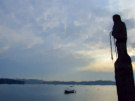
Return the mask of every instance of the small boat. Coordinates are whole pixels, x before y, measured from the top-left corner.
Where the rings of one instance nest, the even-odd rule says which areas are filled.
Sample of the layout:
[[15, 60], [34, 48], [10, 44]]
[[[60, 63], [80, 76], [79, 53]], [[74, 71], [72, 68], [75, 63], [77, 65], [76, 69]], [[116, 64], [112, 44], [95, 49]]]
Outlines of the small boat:
[[64, 92], [65, 94], [76, 93], [76, 91], [74, 90], [65, 90]]

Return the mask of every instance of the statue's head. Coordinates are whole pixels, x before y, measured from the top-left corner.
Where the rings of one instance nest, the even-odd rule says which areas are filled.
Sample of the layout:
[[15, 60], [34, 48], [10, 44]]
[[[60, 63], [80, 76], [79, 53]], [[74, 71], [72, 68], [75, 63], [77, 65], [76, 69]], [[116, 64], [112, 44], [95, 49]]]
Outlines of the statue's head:
[[121, 18], [120, 15], [116, 14], [114, 16], [113, 14], [113, 19], [114, 23], [121, 22]]

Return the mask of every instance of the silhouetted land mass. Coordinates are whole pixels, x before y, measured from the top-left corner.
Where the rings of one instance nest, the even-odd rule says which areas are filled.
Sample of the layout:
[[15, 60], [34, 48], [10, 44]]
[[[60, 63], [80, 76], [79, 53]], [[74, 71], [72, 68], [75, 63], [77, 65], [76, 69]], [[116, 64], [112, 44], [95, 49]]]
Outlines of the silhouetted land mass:
[[57, 84], [70, 85], [115, 85], [115, 82], [111, 81], [83, 81], [79, 82], [71, 81], [68, 82], [64, 81], [51, 81], [49, 82], [44, 82], [44, 84], [53, 84], [57, 85]]
[[104, 81], [100, 80], [96, 81], [79, 81], [81, 82], [73, 81], [46, 81], [42, 80], [30, 79], [24, 79], [25, 83], [28, 84], [47, 84], [60, 85], [115, 85], [115, 82], [113, 81]]
[[0, 78], [0, 84], [24, 84], [25, 82], [20, 80], [10, 79], [6, 79], [2, 78], [1, 80]]
[[81, 82], [73, 81], [47, 81], [35, 79], [0, 79], [0, 84], [41, 84], [56, 85], [115, 85], [115, 82], [113, 81], [105, 81], [101, 80], [95, 81], [79, 81]]
[[57, 84], [70, 85], [115, 85], [115, 82], [111, 81], [103, 81], [99, 80], [101, 81], [83, 81], [79, 82], [71, 81], [65, 82], [67, 81], [49, 81], [51, 82], [45, 81], [42, 83], [46, 84], [52, 84], [59, 85]]

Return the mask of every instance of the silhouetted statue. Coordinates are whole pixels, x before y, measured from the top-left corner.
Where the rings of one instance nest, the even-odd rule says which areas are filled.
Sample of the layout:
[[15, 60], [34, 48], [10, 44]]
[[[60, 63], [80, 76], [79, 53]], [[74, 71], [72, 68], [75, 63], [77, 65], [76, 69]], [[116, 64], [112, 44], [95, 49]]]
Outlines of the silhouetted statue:
[[120, 15], [117, 14], [113, 16], [114, 26], [113, 25], [112, 35], [116, 40], [116, 44], [118, 55], [118, 57], [115, 63], [115, 77], [117, 89], [118, 99], [118, 101], [135, 101], [135, 92], [134, 83], [133, 72], [132, 68], [131, 59], [127, 52], [127, 44], [126, 46], [127, 38], [127, 32], [125, 23], [121, 21], [121, 19]]

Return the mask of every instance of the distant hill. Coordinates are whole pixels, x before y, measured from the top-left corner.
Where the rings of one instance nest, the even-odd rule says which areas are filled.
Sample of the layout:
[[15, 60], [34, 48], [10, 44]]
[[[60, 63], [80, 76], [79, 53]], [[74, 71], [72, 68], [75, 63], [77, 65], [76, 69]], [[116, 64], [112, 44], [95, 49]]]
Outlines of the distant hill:
[[97, 81], [83, 81], [79, 82], [73, 81], [66, 81], [68, 82], [64, 81], [45, 81], [42, 83], [47, 84], [52, 84], [59, 85], [57, 84], [70, 85], [115, 85], [115, 82], [113, 81], [104, 81], [101, 80]]
[[73, 81], [48, 81], [33, 79], [24, 79], [22, 80], [26, 83], [24, 84], [48, 84], [61, 85], [115, 85], [115, 82], [113, 81], [105, 81], [101, 80], [93, 81], [79, 81], [81, 82]]
[[79, 81], [81, 82], [73, 81], [47, 81], [35, 79], [0, 79], [0, 84], [44, 84], [59, 85], [115, 85], [115, 82], [113, 81], [105, 81], [101, 80], [95, 81]]
[[5, 78], [1, 78], [0, 80], [0, 84], [24, 84], [25, 82], [20, 80], [10, 79]]

